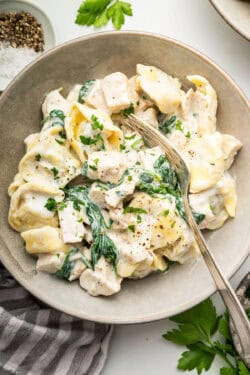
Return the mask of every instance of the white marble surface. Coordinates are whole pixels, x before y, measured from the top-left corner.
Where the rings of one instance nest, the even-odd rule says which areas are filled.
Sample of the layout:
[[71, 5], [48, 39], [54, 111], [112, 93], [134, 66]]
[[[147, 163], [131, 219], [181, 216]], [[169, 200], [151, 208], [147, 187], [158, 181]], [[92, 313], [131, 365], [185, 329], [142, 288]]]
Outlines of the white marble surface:
[[[162, 34], [179, 40], [188, 44], [202, 52], [211, 58], [225, 70], [239, 85], [248, 97], [250, 97], [250, 71], [249, 67], [250, 55], [249, 43], [228, 26], [216, 12], [208, 0], [129, 0], [133, 4], [134, 16], [127, 19], [124, 29], [149, 31]], [[149, 375], [153, 374], [160, 375], [169, 375], [182, 374], [175, 368], [178, 358], [183, 349], [166, 342], [161, 338], [161, 334], [172, 327], [172, 323], [166, 320], [141, 325], [121, 326], [116, 326], [107, 362], [102, 375]], [[74, 17], [81, 0], [32, 0], [31, 3], [39, 5], [49, 17], [55, 30], [57, 44], [75, 37], [95, 32], [93, 29], [78, 26], [74, 24]], [[250, 257], [232, 279], [233, 286], [237, 285], [241, 279], [250, 268]], [[215, 363], [208, 373], [214, 375], [219, 373], [219, 361], [215, 361]], [[223, 306], [217, 293], [213, 298], [218, 310], [222, 311]], [[113, 26], [107, 26], [104, 30], [110, 30]]]

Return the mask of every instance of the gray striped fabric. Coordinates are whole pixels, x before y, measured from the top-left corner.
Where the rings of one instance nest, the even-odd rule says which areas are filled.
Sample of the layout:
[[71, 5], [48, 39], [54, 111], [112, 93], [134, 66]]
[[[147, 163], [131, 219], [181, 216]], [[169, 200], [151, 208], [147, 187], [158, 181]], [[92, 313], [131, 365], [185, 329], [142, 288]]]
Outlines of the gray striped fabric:
[[10, 274], [0, 265], [0, 374], [35, 375], [84, 375], [82, 374], [95, 375], [100, 374], [106, 358], [109, 344], [112, 333], [112, 327], [104, 324], [97, 324], [75, 318], [50, 308], [34, 298], [12, 278]]

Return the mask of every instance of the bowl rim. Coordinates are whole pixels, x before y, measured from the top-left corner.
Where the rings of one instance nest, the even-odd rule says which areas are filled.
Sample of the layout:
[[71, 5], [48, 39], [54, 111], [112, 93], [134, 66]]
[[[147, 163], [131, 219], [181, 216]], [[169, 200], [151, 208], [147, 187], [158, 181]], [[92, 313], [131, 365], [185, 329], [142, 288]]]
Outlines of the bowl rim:
[[250, 34], [248, 33], [247, 33], [235, 23], [230, 21], [226, 14], [219, 5], [216, 0], [210, 0], [211, 5], [212, 5], [217, 12], [221, 17], [231, 28], [245, 39], [248, 41], [250, 41]]
[[[73, 308], [75, 306], [66, 306], [62, 305], [55, 299], [51, 305], [51, 301], [45, 296], [40, 296], [38, 290], [31, 283], [20, 276], [15, 274], [15, 270], [13, 266], [6, 261], [0, 251], [0, 259], [3, 264], [17, 281], [35, 297], [46, 304], [56, 309], [73, 316], [83, 319], [101, 323], [116, 324], [130, 324], [151, 322], [166, 318], [177, 314], [194, 306], [210, 296], [217, 291], [217, 289], [214, 283], [201, 295], [198, 295], [183, 306], [181, 312], [178, 308], [173, 309], [168, 313], [161, 312], [135, 318], [131, 316], [121, 319], [113, 319], [109, 320], [101, 317], [100, 315], [96, 316], [91, 316]], [[117, 35], [144, 36], [164, 40], [184, 49], [194, 54], [209, 64], [221, 74], [234, 88], [244, 104], [249, 110], [250, 106], [247, 98], [236, 82], [219, 66], [212, 60], [202, 53], [186, 44], [174, 39], [159, 34], [140, 31], [109, 31], [107, 32], [101, 32], [75, 38], [59, 45], [45, 52], [39, 57], [26, 66], [11, 82], [4, 91], [0, 98], [0, 107], [8, 93], [8, 92], [22, 77], [31, 67], [48, 56], [52, 55], [66, 46], [76, 44], [80, 41]], [[229, 280], [249, 256], [249, 252], [244, 254], [233, 267], [228, 277]], [[7, 247], [4, 240], [0, 234], [1, 244]], [[12, 268], [14, 272], [12, 274]]]

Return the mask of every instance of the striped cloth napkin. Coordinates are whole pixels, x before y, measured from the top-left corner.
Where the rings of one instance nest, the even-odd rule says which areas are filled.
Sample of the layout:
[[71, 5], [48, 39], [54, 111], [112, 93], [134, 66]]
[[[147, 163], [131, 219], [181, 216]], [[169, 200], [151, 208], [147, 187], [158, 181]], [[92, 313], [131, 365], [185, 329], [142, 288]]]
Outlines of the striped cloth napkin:
[[10, 274], [0, 265], [0, 374], [35, 375], [81, 375], [85, 374], [90, 375], [96, 375], [100, 373], [104, 365], [112, 333], [112, 327], [107, 325], [94, 323], [78, 319], [50, 308], [34, 298], [12, 278]]

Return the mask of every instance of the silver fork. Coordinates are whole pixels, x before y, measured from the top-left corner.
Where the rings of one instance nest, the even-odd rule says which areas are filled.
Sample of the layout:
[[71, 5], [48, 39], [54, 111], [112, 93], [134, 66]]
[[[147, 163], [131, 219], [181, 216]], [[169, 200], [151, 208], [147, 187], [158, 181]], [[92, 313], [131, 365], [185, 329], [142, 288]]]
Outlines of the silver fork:
[[128, 117], [123, 119], [123, 123], [133, 129], [138, 131], [148, 143], [151, 146], [160, 145], [165, 152], [170, 163], [176, 172], [178, 177], [183, 198], [183, 201], [188, 223], [193, 233], [201, 253], [206, 264], [231, 317], [235, 327], [235, 331], [238, 336], [241, 348], [239, 354], [249, 368], [250, 364], [250, 324], [245, 312], [229, 282], [223, 275], [216, 262], [213, 255], [209, 249], [202, 234], [197, 225], [192, 214], [189, 204], [188, 196], [190, 181], [190, 172], [184, 160], [176, 149], [168, 140], [168, 139], [157, 130], [147, 123], [139, 119], [134, 115], [129, 115]]

